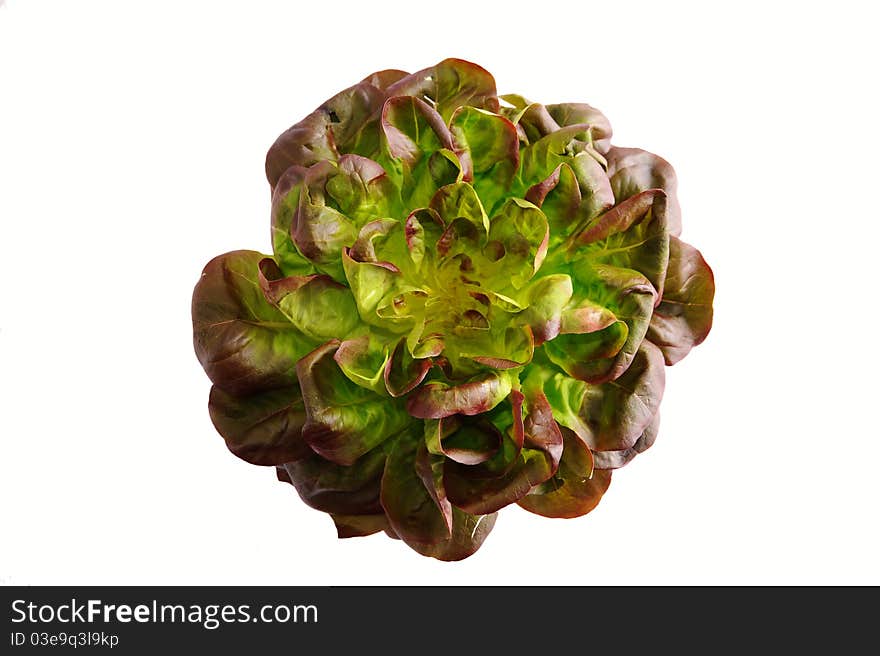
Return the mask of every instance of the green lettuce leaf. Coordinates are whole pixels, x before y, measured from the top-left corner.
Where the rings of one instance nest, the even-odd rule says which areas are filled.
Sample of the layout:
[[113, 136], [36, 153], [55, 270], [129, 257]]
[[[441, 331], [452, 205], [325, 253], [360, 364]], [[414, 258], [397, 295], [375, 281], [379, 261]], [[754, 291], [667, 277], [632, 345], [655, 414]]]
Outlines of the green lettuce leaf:
[[280, 310], [267, 301], [261, 288], [259, 263], [266, 256], [254, 251], [236, 251], [216, 257], [206, 265], [193, 293], [192, 310], [195, 352], [213, 384], [230, 394], [240, 396], [287, 387], [297, 382], [295, 367], [298, 359], [314, 348], [315, 342], [295, 327]]
[[357, 459], [406, 427], [411, 421], [402, 404], [387, 396], [380, 395], [351, 381], [342, 370], [334, 357], [340, 346], [339, 340], [331, 340], [302, 358], [297, 364], [297, 372], [308, 418], [303, 429], [303, 437], [315, 452], [328, 460], [343, 465], [350, 465]]

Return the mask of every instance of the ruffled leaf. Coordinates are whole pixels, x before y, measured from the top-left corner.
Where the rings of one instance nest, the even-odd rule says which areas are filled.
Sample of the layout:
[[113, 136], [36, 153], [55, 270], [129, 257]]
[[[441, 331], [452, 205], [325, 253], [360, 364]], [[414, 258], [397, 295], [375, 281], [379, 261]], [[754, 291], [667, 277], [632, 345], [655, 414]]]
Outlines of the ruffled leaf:
[[531, 396], [527, 407], [528, 413], [523, 421], [523, 394], [513, 391], [510, 396], [513, 413], [513, 421], [506, 447], [482, 464], [466, 465], [448, 461], [444, 471], [444, 477], [450, 502], [469, 513], [482, 514], [494, 512], [522, 498], [534, 487], [549, 479], [557, 469], [563, 448], [562, 437], [559, 427], [553, 419], [551, 410], [546, 398], [539, 392]]
[[[356, 240], [349, 250], [349, 254], [355, 261], [380, 264], [391, 272], [399, 272], [400, 268], [393, 262], [403, 259], [399, 257], [406, 252], [401, 232], [403, 227], [396, 219], [375, 219], [363, 226], [360, 231]], [[396, 235], [401, 238], [395, 240], [390, 240], [388, 235]], [[398, 242], [397, 248], [393, 248], [394, 241]]]
[[266, 176], [273, 189], [281, 177], [290, 166], [299, 166], [307, 168], [319, 162], [328, 160], [336, 161], [338, 154], [328, 129], [328, 117], [325, 112], [317, 110], [301, 121], [291, 127], [279, 136], [268, 151], [265, 166]]
[[271, 217], [271, 232], [274, 258], [281, 270], [283, 276], [308, 275], [315, 273], [314, 265], [298, 251], [292, 237], [291, 231], [298, 206], [302, 185], [307, 173], [307, 168], [295, 165], [288, 168], [278, 181], [273, 191]]
[[454, 414], [473, 415], [482, 413], [492, 409], [511, 392], [511, 378], [503, 372], [481, 374], [463, 383], [451, 384], [438, 379], [424, 383], [413, 391], [407, 402], [407, 411], [414, 417], [424, 419], [435, 419], [449, 416]]
[[[390, 293], [386, 295], [376, 308], [376, 313], [382, 320], [381, 326], [387, 330], [396, 332], [400, 330], [405, 331], [409, 330], [410, 334], [416, 338], [421, 337], [424, 331], [420, 330], [420, 319], [423, 315], [428, 294], [420, 290], [409, 290], [394, 294]], [[414, 357], [429, 357], [437, 353], [417, 353], [414, 345], [409, 343], [409, 337], [408, 342]]]
[[651, 447], [656, 439], [659, 429], [659, 421], [660, 417], [658, 412], [645, 430], [632, 446], [626, 449], [606, 451], [594, 451], [593, 454], [594, 465], [595, 469], [614, 469], [622, 467], [627, 464], [636, 456]]
[[243, 396], [289, 386], [296, 383], [295, 365], [298, 359], [314, 348], [315, 342], [296, 328], [280, 310], [266, 301], [259, 280], [259, 262], [266, 256], [254, 251], [236, 251], [213, 258], [205, 267], [193, 293], [192, 308], [194, 345], [197, 357], [213, 383], [229, 394]]
[[389, 154], [412, 167], [422, 159], [425, 153], [429, 154], [442, 149], [452, 150], [454, 146], [451, 133], [440, 115], [429, 105], [421, 99], [411, 96], [396, 96], [386, 101], [382, 116], [382, 128]]
[[461, 179], [461, 164], [455, 152], [451, 133], [442, 118], [430, 105], [412, 95], [389, 98], [384, 107], [381, 121], [384, 149], [378, 160], [401, 191], [404, 209], [408, 211], [426, 205], [439, 187]]
[[558, 336], [562, 327], [562, 316], [563, 310], [568, 304], [573, 294], [573, 287], [571, 277], [565, 274], [555, 274], [534, 280], [527, 290], [528, 306], [520, 319], [529, 325], [534, 336], [534, 345], [539, 345]]
[[616, 202], [621, 203], [631, 197], [650, 189], [662, 189], [666, 195], [666, 219], [669, 233], [678, 237], [681, 231], [681, 212], [677, 194], [677, 178], [673, 167], [665, 160], [656, 155], [640, 149], [612, 147], [606, 153], [608, 165], [607, 174], [610, 180]]
[[227, 393], [217, 386], [213, 386], [209, 398], [209, 411], [213, 424], [231, 452], [240, 458], [255, 465], [278, 465], [304, 457], [311, 453], [301, 434], [306, 419], [303, 401], [297, 385], [286, 387], [241, 397]]
[[593, 451], [623, 450], [632, 447], [651, 423], [658, 411], [665, 384], [665, 372], [662, 354], [652, 343], [644, 341], [627, 370], [618, 379], [599, 385], [587, 385], [578, 413], [587, 431], [582, 437]]
[[364, 455], [347, 467], [329, 461], [316, 454], [291, 462], [285, 463], [283, 467], [289, 481], [293, 485], [304, 502], [315, 509], [325, 512], [344, 515], [373, 515], [383, 512], [380, 502], [380, 484], [386, 458], [386, 450], [383, 444]]
[[456, 334], [464, 337], [458, 347], [458, 354], [462, 357], [466, 357], [491, 368], [501, 370], [516, 368], [527, 364], [531, 361], [534, 351], [534, 338], [529, 326], [512, 322], [508, 325], [497, 329], [486, 329], [482, 335], [473, 334], [469, 336], [464, 336], [465, 331], [459, 328]]
[[417, 270], [421, 269], [426, 255], [430, 256], [435, 249], [438, 241], [445, 229], [445, 224], [435, 210], [428, 208], [421, 208], [413, 211], [409, 214], [405, 222], [405, 237], [410, 257]]
[[316, 111], [324, 115], [330, 137], [338, 152], [355, 153], [369, 156], [378, 149], [378, 137], [377, 116], [387, 96], [380, 86], [365, 80], [330, 98]]
[[471, 515], [453, 507], [453, 524], [451, 537], [446, 541], [434, 544], [407, 543], [410, 547], [419, 553], [443, 561], [457, 561], [462, 560], [474, 554], [482, 545], [494, 526], [497, 518], [497, 514], [483, 515]]
[[338, 340], [332, 340], [312, 351], [297, 363], [297, 370], [308, 419], [303, 429], [303, 437], [315, 452], [327, 459], [342, 465], [350, 465], [361, 456], [405, 428], [411, 420], [400, 403], [387, 396], [381, 396], [352, 382], [342, 371], [334, 358], [340, 344]]
[[522, 129], [528, 143], [534, 143], [546, 136], [560, 129], [560, 125], [554, 120], [545, 106], [539, 103], [532, 103], [517, 94], [503, 97], [517, 106], [516, 121], [518, 126]]
[[371, 220], [396, 214], [399, 210], [398, 192], [382, 167], [376, 161], [356, 155], [349, 154], [340, 157], [336, 171], [328, 176], [325, 184], [326, 198], [337, 210], [359, 226]]
[[[540, 267], [547, 253], [549, 234], [547, 218], [541, 210], [528, 201], [512, 197], [503, 205], [498, 214], [492, 220], [489, 227], [489, 243], [499, 244], [503, 251], [502, 257], [498, 259], [498, 271], [495, 276], [509, 282], [515, 289], [519, 289], [529, 281]], [[504, 289], [508, 284], [503, 284], [498, 287]]]
[[535, 364], [530, 368], [522, 389], [537, 389], [544, 393], [552, 410], [553, 416], [559, 425], [567, 428], [584, 437], [588, 434], [588, 429], [580, 415], [580, 411], [586, 391], [587, 384], [558, 371], [548, 365]]
[[559, 332], [563, 334], [578, 334], [595, 333], [603, 330], [618, 322], [616, 315], [607, 308], [587, 298], [581, 298], [568, 304], [561, 313], [560, 328]]
[[390, 525], [386, 516], [384, 513], [369, 515], [352, 515], [330, 514], [337, 530], [337, 537], [341, 539], [356, 537], [363, 537], [374, 534], [381, 531], [390, 529]]
[[346, 248], [342, 252], [343, 269], [356, 306], [356, 313], [364, 322], [378, 327], [393, 328], [394, 324], [381, 317], [378, 312], [380, 305], [385, 300], [396, 290], [400, 281], [399, 272], [390, 269], [375, 262], [359, 262], [351, 257], [350, 250]]
[[311, 261], [318, 270], [329, 275], [339, 282], [344, 279], [340, 258], [342, 248], [351, 244], [357, 237], [358, 228], [352, 220], [328, 204], [328, 200], [325, 188], [328, 179], [336, 173], [337, 167], [329, 161], [323, 161], [312, 167], [306, 172], [291, 230], [292, 238], [298, 252]]
[[465, 219], [485, 234], [489, 232], [489, 220], [480, 199], [472, 185], [466, 182], [458, 182], [440, 187], [431, 199], [430, 208], [434, 210], [445, 225], [450, 225], [457, 219]]
[[582, 152], [572, 158], [569, 162], [578, 185], [582, 198], [579, 208], [579, 215], [582, 220], [590, 220], [614, 206], [614, 198], [612, 188], [604, 168], [590, 153]]
[[492, 112], [498, 111], [495, 82], [491, 74], [480, 66], [463, 60], [450, 58], [443, 61], [435, 66], [419, 71], [399, 80], [388, 88], [389, 95], [415, 95], [434, 106], [445, 121], [449, 121], [454, 111], [461, 106], [472, 106]]
[[591, 451], [576, 434], [569, 430], [563, 430], [563, 454], [555, 476], [518, 501], [519, 506], [533, 513], [552, 518], [572, 518], [585, 515], [596, 507], [610, 484], [611, 470], [594, 470]]
[[446, 497], [441, 478], [435, 474], [432, 460], [436, 458], [428, 453], [424, 445], [415, 435], [405, 432], [396, 439], [389, 454], [382, 479], [381, 502], [392, 528], [397, 535], [408, 544], [430, 545], [445, 542], [450, 538], [452, 529], [452, 508]]
[[670, 238], [670, 252], [669, 263], [661, 302], [654, 311], [646, 337], [661, 348], [667, 365], [673, 365], [685, 357], [691, 349], [705, 339], [711, 329], [713, 317], [713, 302], [715, 289], [713, 273], [698, 250], [674, 237]]
[[[575, 271], [579, 298], [575, 299], [564, 312], [568, 330], [586, 330], [583, 334], [562, 334], [545, 344], [544, 349], [548, 357], [568, 374], [580, 380], [598, 384], [618, 377], [630, 364], [647, 331], [656, 297], [653, 287], [639, 272], [600, 265], [592, 267], [582, 263]], [[587, 316], [583, 316], [582, 310], [586, 310]], [[587, 321], [592, 314], [594, 320]]]
[[462, 165], [465, 180], [472, 182], [483, 204], [491, 210], [509, 190], [519, 164], [519, 141], [516, 127], [507, 119], [502, 116], [471, 107], [463, 106], [456, 110], [451, 119], [450, 127]]
[[325, 275], [295, 276], [283, 277], [275, 262], [270, 257], [259, 261], [259, 283], [267, 301], [275, 305], [294, 326], [317, 342], [338, 337], [343, 338], [347, 336], [359, 325], [354, 299], [349, 289]]
[[570, 160], [576, 153], [572, 146], [573, 142], [588, 135], [589, 125], [571, 125], [546, 135], [537, 141], [523, 148], [520, 153], [521, 161], [519, 176], [522, 188], [526, 189], [544, 180], [560, 165]]
[[610, 147], [610, 141], [612, 134], [612, 129], [610, 123], [603, 113], [587, 104], [581, 103], [563, 103], [547, 105], [547, 109], [552, 118], [561, 126], [586, 125], [590, 127], [589, 133], [591, 145], [600, 153], [606, 154]]
[[575, 237], [575, 257], [587, 259], [594, 263], [610, 264], [620, 268], [638, 271], [650, 281], [659, 296], [662, 292], [669, 256], [669, 235], [666, 223], [666, 198], [661, 190], [648, 190], [627, 200], [601, 215]]
[[491, 422], [486, 419], [465, 420], [456, 414], [445, 418], [425, 421], [425, 442], [430, 453], [448, 458], [455, 462], [467, 465], [473, 465], [489, 461], [500, 449], [504, 439], [499, 429]]
[[356, 384], [379, 394], [385, 394], [383, 374], [390, 356], [389, 351], [385, 343], [374, 335], [368, 334], [341, 342], [333, 358], [347, 378]]
[[432, 361], [426, 358], [420, 359], [413, 358], [406, 344], [406, 339], [401, 339], [396, 345], [391, 353], [384, 369], [384, 381], [388, 393], [395, 397], [403, 396], [420, 384], [432, 366]]
[[568, 164], [564, 163], [558, 166], [547, 178], [529, 188], [525, 195], [526, 200], [533, 203], [542, 210], [547, 218], [550, 232], [550, 248], [554, 247], [568, 236], [579, 219], [579, 210], [582, 200], [582, 195], [573, 171]]

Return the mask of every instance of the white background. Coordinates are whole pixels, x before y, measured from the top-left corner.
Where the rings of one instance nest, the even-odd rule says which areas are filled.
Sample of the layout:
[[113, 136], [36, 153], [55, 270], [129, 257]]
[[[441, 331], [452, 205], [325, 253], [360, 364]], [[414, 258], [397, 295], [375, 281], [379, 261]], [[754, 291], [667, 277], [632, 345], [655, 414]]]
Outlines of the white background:
[[[30, 584], [880, 584], [878, 382], [878, 129], [876, 16], [869, 16], [870, 3], [712, 3], [462, 2], [57, 2], [8, 0], [0, 13], [0, 582]], [[598, 510], [578, 520], [549, 520], [508, 507], [482, 549], [467, 561], [451, 565], [426, 559], [381, 535], [339, 542], [330, 518], [308, 508], [268, 470], [249, 465], [228, 453], [206, 414], [209, 384], [192, 351], [189, 303], [201, 267], [213, 256], [238, 247], [269, 251], [268, 186], [263, 175], [264, 154], [276, 136], [337, 91], [382, 67], [417, 70], [451, 55], [476, 61], [495, 74], [500, 92], [516, 92], [541, 102], [588, 101], [610, 116], [617, 145], [642, 147], [665, 156], [678, 169], [685, 239], [700, 248], [716, 272], [716, 325], [705, 343], [669, 372], [660, 437], [653, 448], [617, 474]]]

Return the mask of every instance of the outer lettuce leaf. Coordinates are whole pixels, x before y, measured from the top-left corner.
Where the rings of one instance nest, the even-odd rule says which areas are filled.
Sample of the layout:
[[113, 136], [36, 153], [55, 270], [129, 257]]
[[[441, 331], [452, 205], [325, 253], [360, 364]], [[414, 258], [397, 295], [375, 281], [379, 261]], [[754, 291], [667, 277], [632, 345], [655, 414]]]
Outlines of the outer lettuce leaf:
[[668, 162], [656, 155], [640, 149], [612, 147], [606, 153], [608, 164], [607, 172], [617, 204], [648, 189], [660, 189], [664, 191], [667, 199], [666, 208], [668, 231], [677, 237], [681, 231], [681, 211], [677, 196], [677, 179], [674, 170]]
[[632, 447], [652, 421], [657, 413], [665, 385], [665, 373], [662, 355], [658, 348], [648, 341], [644, 341], [628, 369], [618, 379], [599, 385], [587, 385], [578, 413], [583, 425], [587, 427], [588, 432], [582, 436], [592, 450], [623, 450]]
[[371, 74], [363, 79], [360, 83], [368, 83], [382, 90], [386, 90], [389, 86], [410, 75], [410, 74], [404, 71], [396, 69], [385, 69]]
[[258, 465], [279, 465], [305, 457], [311, 452], [301, 434], [306, 419], [303, 401], [297, 384], [273, 390], [240, 397], [228, 393], [216, 386], [212, 387], [209, 400], [209, 412], [215, 428], [223, 436], [230, 451], [247, 462]]
[[590, 126], [590, 140], [593, 147], [599, 152], [607, 155], [610, 147], [610, 141], [612, 134], [612, 129], [610, 123], [603, 113], [587, 104], [583, 103], [562, 103], [547, 105], [547, 109], [552, 118], [562, 127], [578, 124], [585, 124]]
[[658, 434], [660, 422], [659, 411], [645, 430], [632, 447], [620, 450], [598, 451], [593, 451], [594, 468], [598, 470], [609, 469], [614, 469], [622, 467], [632, 460], [635, 456], [643, 452], [652, 446]]
[[554, 518], [572, 518], [585, 515], [596, 507], [610, 484], [611, 470], [594, 470], [592, 456], [588, 447], [571, 430], [563, 430], [563, 455], [557, 472], [553, 478], [518, 501], [520, 506], [533, 513]]
[[350, 465], [344, 466], [329, 461], [316, 454], [285, 464], [283, 468], [291, 482], [304, 502], [315, 509], [330, 513], [345, 515], [372, 515], [383, 512], [379, 501], [381, 477], [387, 454], [386, 445], [383, 444], [362, 456]]
[[325, 160], [335, 161], [338, 155], [328, 130], [329, 118], [326, 113], [317, 110], [303, 120], [293, 126], [280, 135], [268, 152], [265, 167], [267, 178], [273, 189], [288, 168], [292, 166], [308, 167]]
[[665, 384], [665, 372], [661, 351], [649, 341], [643, 341], [631, 365], [618, 379], [601, 384], [589, 384], [555, 371], [549, 364], [539, 363], [533, 365], [523, 385], [523, 389], [539, 389], [546, 395], [555, 420], [578, 435], [581, 441], [594, 451], [622, 451], [631, 448], [642, 436], [657, 416]]
[[364, 537], [384, 530], [387, 531], [391, 530], [387, 517], [384, 513], [369, 515], [354, 515], [334, 514], [330, 513], [337, 530], [337, 537], [341, 539], [356, 537]]
[[430, 454], [416, 434], [405, 432], [396, 438], [388, 458], [382, 480], [381, 502], [392, 528], [397, 535], [408, 544], [431, 545], [446, 542], [450, 537], [453, 523], [452, 508], [446, 497], [440, 477], [434, 475]]
[[446, 59], [435, 66], [419, 71], [401, 79], [387, 88], [390, 95], [414, 95], [433, 105], [445, 121], [449, 121], [456, 108], [467, 105], [492, 112], [497, 112], [498, 108], [494, 78], [488, 71], [472, 63], [458, 59]]
[[423, 555], [444, 561], [457, 561], [462, 560], [472, 555], [479, 549], [494, 526], [498, 514], [480, 515], [472, 515], [453, 507], [453, 524], [451, 537], [446, 541], [435, 544], [408, 543], [410, 547]]
[[698, 250], [672, 236], [670, 243], [670, 255], [663, 295], [660, 303], [654, 311], [646, 337], [659, 346], [663, 352], [667, 365], [673, 365], [685, 357], [692, 348], [703, 341], [711, 329], [713, 317], [713, 302], [715, 289], [713, 273]]
[[341, 151], [371, 156], [378, 150], [377, 115], [388, 95], [386, 88], [407, 74], [400, 71], [380, 71], [368, 77], [361, 82], [341, 92], [324, 103], [302, 121], [296, 124], [279, 136], [268, 152], [266, 160], [266, 175], [273, 189], [287, 169], [295, 165], [306, 167], [325, 160], [335, 161]]
[[666, 223], [666, 199], [661, 191], [649, 190], [632, 197], [597, 218], [575, 237], [576, 249], [576, 258], [638, 271], [650, 281], [659, 296], [662, 292], [669, 256], [669, 236]]
[[227, 393], [237, 396], [243, 396], [290, 386], [297, 382], [295, 368], [297, 360], [314, 348], [315, 342], [296, 328], [283, 313], [267, 301], [260, 286], [259, 262], [266, 256], [254, 251], [236, 251], [216, 257], [207, 264], [193, 293], [192, 312], [196, 355], [212, 382]]
[[387, 95], [380, 84], [373, 83], [385, 81], [374, 78], [371, 82], [367, 79], [349, 88], [330, 99], [315, 111], [325, 119], [329, 138], [339, 152], [366, 154], [375, 151], [378, 145], [378, 137], [376, 121], [377, 115]]

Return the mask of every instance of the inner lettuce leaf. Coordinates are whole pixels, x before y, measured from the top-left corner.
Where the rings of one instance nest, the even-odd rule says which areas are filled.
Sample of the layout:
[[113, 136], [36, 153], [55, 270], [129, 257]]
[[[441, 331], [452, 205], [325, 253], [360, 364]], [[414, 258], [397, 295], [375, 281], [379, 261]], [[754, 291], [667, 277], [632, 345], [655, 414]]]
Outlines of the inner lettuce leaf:
[[384, 533], [420, 554], [443, 560], [467, 559], [481, 547], [502, 509], [513, 504], [547, 517], [578, 517], [595, 508], [608, 488], [612, 473], [652, 446], [657, 438], [666, 367], [677, 363], [708, 336], [713, 320], [714, 275], [700, 252], [682, 240], [676, 173], [667, 161], [645, 150], [613, 146], [611, 124], [599, 110], [585, 103], [540, 104], [515, 94], [499, 96], [490, 72], [461, 59], [448, 59], [417, 72], [380, 70], [338, 93], [280, 135], [268, 150], [265, 169], [271, 192], [269, 255], [247, 249], [223, 254], [207, 263], [192, 295], [194, 352], [212, 382], [208, 414], [229, 450], [248, 463], [270, 467], [311, 507], [330, 515], [340, 539]]

